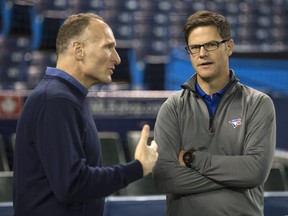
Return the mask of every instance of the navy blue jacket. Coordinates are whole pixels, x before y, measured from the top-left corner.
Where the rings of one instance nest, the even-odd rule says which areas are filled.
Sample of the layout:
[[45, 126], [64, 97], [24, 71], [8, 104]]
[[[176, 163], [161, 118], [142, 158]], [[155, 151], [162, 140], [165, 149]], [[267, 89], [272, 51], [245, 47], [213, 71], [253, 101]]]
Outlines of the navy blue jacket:
[[143, 171], [140, 162], [136, 160], [129, 163], [105, 168], [101, 166], [101, 155], [100, 142], [95, 124], [86, 102], [86, 94], [69, 80], [56, 76], [45, 75], [43, 79], [30, 95], [26, 101], [17, 126], [16, 144], [14, 166], [14, 216], [76, 216], [97, 216], [103, 214], [104, 202], [104, 197], [124, 187], [143, 176]]

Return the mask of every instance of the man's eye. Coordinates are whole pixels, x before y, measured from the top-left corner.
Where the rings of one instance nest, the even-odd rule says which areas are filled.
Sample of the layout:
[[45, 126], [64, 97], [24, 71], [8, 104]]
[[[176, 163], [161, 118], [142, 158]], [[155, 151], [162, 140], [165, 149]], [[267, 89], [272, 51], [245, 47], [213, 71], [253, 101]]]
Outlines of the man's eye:
[[215, 43], [208, 43], [204, 45], [206, 46], [204, 47], [209, 48], [214, 47], [218, 45]]
[[199, 49], [200, 46], [198, 45], [194, 45], [196, 46], [190, 46], [191, 51], [192, 50], [196, 50]]

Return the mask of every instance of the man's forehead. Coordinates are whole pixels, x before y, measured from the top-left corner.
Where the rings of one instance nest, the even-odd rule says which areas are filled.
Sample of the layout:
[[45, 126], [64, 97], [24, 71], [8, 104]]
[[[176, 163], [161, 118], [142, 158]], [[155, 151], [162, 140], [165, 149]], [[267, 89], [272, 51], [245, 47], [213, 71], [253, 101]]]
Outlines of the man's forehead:
[[218, 32], [217, 27], [213, 26], [199, 26], [201, 27], [197, 27], [191, 31], [188, 38], [188, 42], [190, 43], [197, 44], [201, 44], [221, 39], [221, 38]]
[[[108, 24], [101, 20], [100, 20], [94, 19], [87, 28], [88, 34], [87, 36], [97, 40], [105, 40], [105, 44], [109, 44], [113, 45], [113, 43], [116, 47], [116, 41], [112, 30], [109, 26]], [[95, 22], [93, 21], [95, 20]]]

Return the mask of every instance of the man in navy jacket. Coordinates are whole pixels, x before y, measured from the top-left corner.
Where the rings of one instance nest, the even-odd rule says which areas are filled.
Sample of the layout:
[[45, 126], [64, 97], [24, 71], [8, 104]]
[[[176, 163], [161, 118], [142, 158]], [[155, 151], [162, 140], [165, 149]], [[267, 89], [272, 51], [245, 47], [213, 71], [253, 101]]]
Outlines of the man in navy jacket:
[[47, 68], [45, 76], [29, 96], [19, 119], [17, 127], [14, 172], [14, 208], [15, 216], [81, 216], [103, 215], [104, 201], [105, 197], [150, 173], [158, 157], [157, 145], [153, 140], [151, 146], [146, 145], [149, 134], [149, 125], [144, 125], [135, 154], [135, 160], [126, 164], [120, 164], [109, 167], [102, 167], [100, 142], [94, 120], [88, 108], [86, 98], [89, 88], [96, 83], [107, 84], [112, 81], [111, 77], [116, 64], [120, 64], [120, 59], [116, 50], [116, 42], [112, 31], [102, 18], [94, 14], [88, 13], [81, 13], [69, 17], [60, 28], [57, 36], [56, 47], [58, 58], [56, 68]]

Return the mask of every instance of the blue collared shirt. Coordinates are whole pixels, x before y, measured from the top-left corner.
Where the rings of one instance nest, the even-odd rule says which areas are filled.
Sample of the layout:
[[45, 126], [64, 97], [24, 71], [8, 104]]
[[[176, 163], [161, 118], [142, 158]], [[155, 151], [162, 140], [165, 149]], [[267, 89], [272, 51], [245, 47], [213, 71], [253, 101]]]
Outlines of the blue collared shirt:
[[51, 67], [47, 67], [46, 71], [46, 75], [52, 76], [56, 76], [64, 79], [73, 85], [77, 88], [85, 95], [89, 94], [88, 93], [88, 89], [85, 87], [73, 77], [67, 73], [59, 69]]
[[207, 105], [211, 118], [212, 117], [214, 116], [216, 109], [217, 106], [220, 100], [220, 99], [226, 90], [228, 88], [231, 81], [231, 73], [230, 76], [230, 81], [226, 84], [224, 88], [217, 92], [211, 95], [206, 94], [201, 88], [198, 83], [197, 81], [196, 84], [196, 91], [204, 100]]

